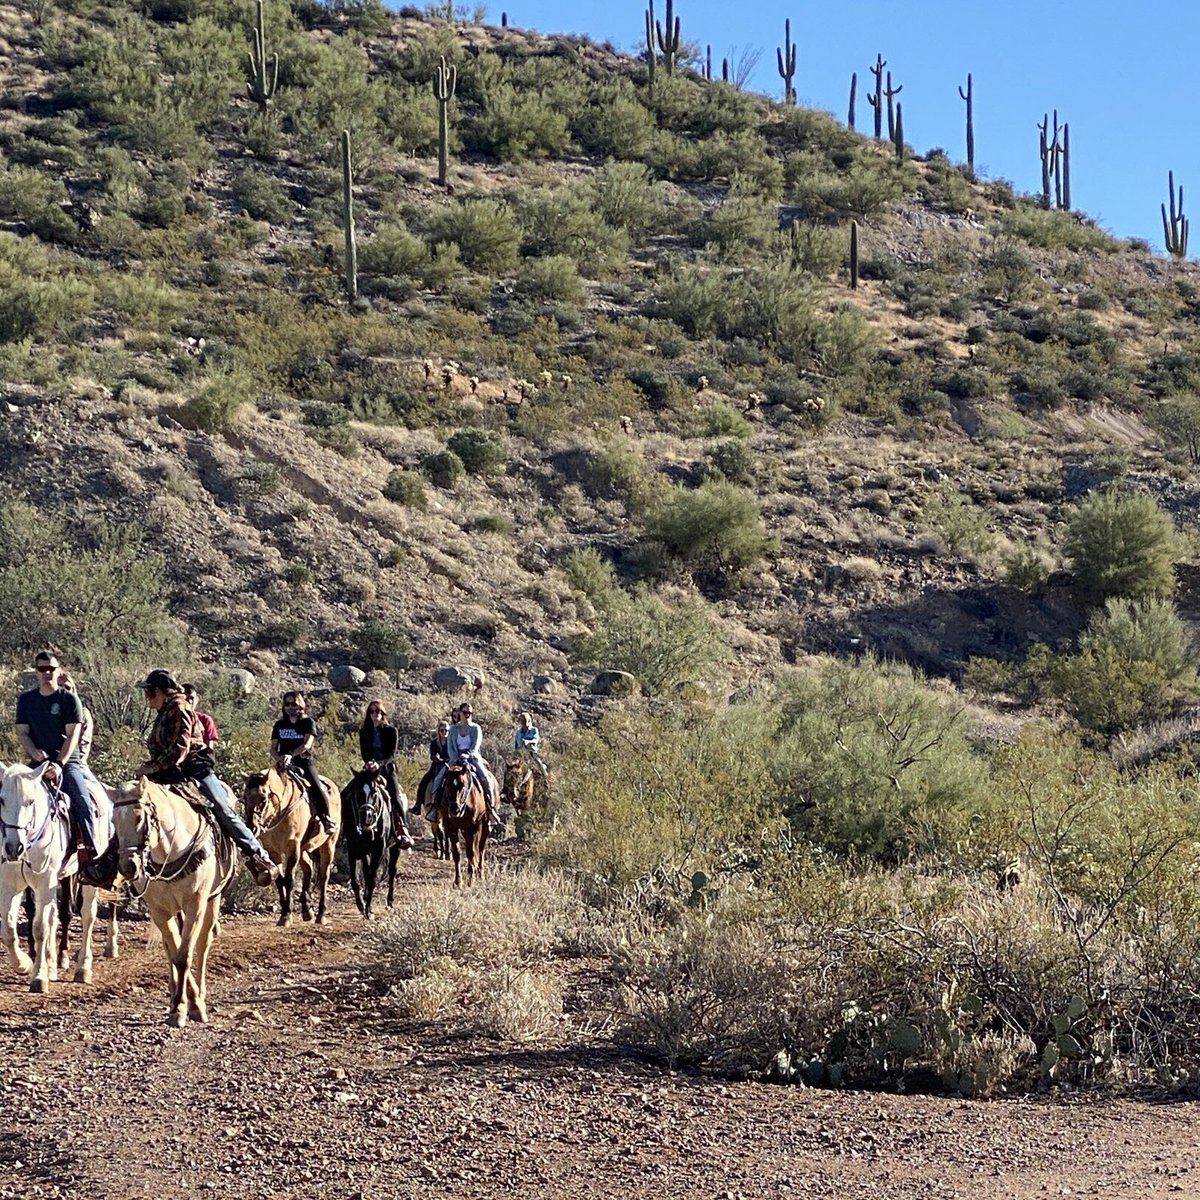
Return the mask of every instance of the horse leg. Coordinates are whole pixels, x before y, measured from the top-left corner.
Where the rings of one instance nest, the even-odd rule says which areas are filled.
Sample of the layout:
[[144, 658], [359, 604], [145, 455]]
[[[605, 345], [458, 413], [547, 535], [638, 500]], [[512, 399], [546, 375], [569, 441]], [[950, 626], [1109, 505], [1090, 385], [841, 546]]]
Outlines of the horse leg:
[[364, 866], [365, 878], [364, 882], [366, 895], [364, 916], [369, 920], [371, 913], [371, 907], [375, 889], [379, 867], [384, 851], [384, 843], [382, 837], [377, 837], [371, 844]]
[[394, 888], [397, 870], [397, 863], [401, 847], [397, 844], [388, 848], [388, 864], [387, 868], [388, 874], [387, 908], [392, 908], [394, 895]]
[[[327, 924], [327, 889], [334, 858], [335, 844], [332, 839], [326, 839], [315, 854], [315, 866], [317, 893], [317, 903], [316, 924], [321, 925]], [[369, 911], [370, 897], [368, 892], [367, 905]], [[369, 886], [373, 889], [373, 876]]]
[[478, 849], [476, 871], [478, 879], [482, 880], [484, 876], [484, 864], [487, 844], [490, 836], [490, 831], [486, 819], [480, 826], [478, 837]]
[[180, 943], [180, 930], [174, 916], [161, 917], [152, 914], [154, 926], [157, 930], [159, 940], [168, 961], [169, 971], [168, 990], [169, 998], [174, 996], [177, 986], [176, 960]]
[[297, 851], [290, 851], [284, 855], [280, 874], [277, 880], [277, 885], [280, 901], [280, 916], [277, 924], [282, 927], [290, 924], [291, 918], [291, 904]]
[[76, 883], [76, 876], [60, 881], [57, 895], [58, 914], [57, 961], [59, 970], [67, 970], [70, 964], [69, 951], [69, 934], [73, 905], [73, 890]]
[[120, 947], [119, 942], [118, 915], [118, 905], [115, 900], [111, 902], [108, 923], [104, 957], [110, 959], [115, 960], [119, 958]]
[[302, 847], [299, 858], [299, 866], [301, 877], [299, 897], [302, 921], [308, 922], [312, 920], [312, 912], [310, 902], [310, 891], [313, 875], [313, 861], [316, 856], [316, 852], [305, 852]]
[[447, 831], [447, 836], [454, 865], [454, 886], [459, 889], [462, 885], [459, 840], [459, 830], [455, 828]]
[[32, 959], [21, 946], [17, 934], [19, 916], [25, 897], [25, 888], [19, 885], [14, 891], [10, 892], [5, 889], [0, 896], [0, 907], [2, 911], [3, 926], [0, 935], [16, 970], [23, 975], [28, 975], [32, 970]]
[[188, 1011], [189, 1019], [199, 1023], [207, 1023], [206, 989], [207, 985], [206, 974], [208, 957], [214, 937], [213, 932], [216, 922], [220, 898], [218, 894], [209, 898], [200, 919], [200, 925], [195, 944], [193, 970], [190, 977], [191, 982], [192, 998]]
[[57, 977], [57, 962], [55, 941], [57, 912], [57, 887], [55, 883], [35, 886], [35, 952], [30, 991], [38, 994], [48, 992], [51, 979]]
[[365, 862], [360, 856], [360, 845], [356, 842], [351, 850], [349, 847], [347, 855], [352, 893], [357, 908], [364, 916], [368, 915], [367, 908], [364, 904], [359, 882], [359, 869], [360, 861], [363, 865], [365, 877]]
[[204, 912], [183, 913], [183, 926], [174, 960], [175, 972], [175, 985], [167, 1024], [181, 1028], [187, 1023], [189, 990], [195, 988], [192, 972], [195, 948], [204, 916], [207, 911], [207, 902]]
[[92, 982], [93, 966], [92, 934], [97, 915], [98, 905], [97, 889], [92, 887], [83, 887], [82, 892], [81, 923], [81, 941], [75, 964], [74, 982], [89, 984]]

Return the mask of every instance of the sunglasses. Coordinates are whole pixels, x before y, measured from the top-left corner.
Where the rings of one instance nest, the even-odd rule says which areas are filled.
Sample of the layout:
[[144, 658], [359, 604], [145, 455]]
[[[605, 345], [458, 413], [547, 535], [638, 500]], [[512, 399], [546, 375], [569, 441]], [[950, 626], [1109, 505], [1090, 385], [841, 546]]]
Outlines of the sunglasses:
[[34, 668], [37, 673], [52, 673], [60, 668], [56, 665], [38, 665]]

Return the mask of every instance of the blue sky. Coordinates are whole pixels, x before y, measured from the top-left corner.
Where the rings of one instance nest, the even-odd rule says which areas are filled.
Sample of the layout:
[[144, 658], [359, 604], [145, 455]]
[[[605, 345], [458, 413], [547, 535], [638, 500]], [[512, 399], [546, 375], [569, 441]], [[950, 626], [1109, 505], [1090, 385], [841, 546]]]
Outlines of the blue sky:
[[[783, 87], [776, 68], [775, 47], [782, 44], [785, 17], [791, 17], [798, 48], [797, 87], [800, 102], [845, 116], [851, 71], [859, 74], [858, 128], [870, 127], [872, 112], [864, 97], [877, 52], [883, 54], [902, 92], [906, 138], [920, 153], [939, 145], [957, 161], [965, 159], [964, 107], [957, 90], [969, 71], [975, 76], [976, 167], [984, 177], [1009, 179], [1023, 192], [1040, 188], [1037, 123], [1053, 107], [1071, 126], [1073, 203], [1118, 236], [1140, 236], [1162, 249], [1160, 205], [1166, 198], [1169, 168], [1200, 212], [1200, 143], [1195, 126], [1200, 105], [1196, 50], [1200, 42], [1200, 6], [1162, 0], [1041, 0], [957, 0], [857, 0], [831, 4], [764, 2], [751, 5], [704, 0], [675, 0], [684, 39], [712, 45], [716, 63], [733, 47], [758, 46], [764, 51], [750, 86], [779, 98]], [[559, 0], [504, 0], [488, 8], [488, 21], [498, 23], [505, 8], [512, 24], [545, 32], [576, 32], [632, 51], [643, 37], [644, 4], [630, 0], [597, 5]], [[655, 0], [659, 16], [666, 0]]]

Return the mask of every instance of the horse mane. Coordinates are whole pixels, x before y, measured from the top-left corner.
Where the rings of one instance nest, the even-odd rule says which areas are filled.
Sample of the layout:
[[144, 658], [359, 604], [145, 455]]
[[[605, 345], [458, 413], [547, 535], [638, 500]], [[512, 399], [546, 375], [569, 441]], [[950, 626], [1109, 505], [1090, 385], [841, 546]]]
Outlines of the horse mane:
[[250, 773], [246, 777], [244, 787], [256, 786], [260, 787], [266, 783], [268, 776], [268, 772], [262, 771]]

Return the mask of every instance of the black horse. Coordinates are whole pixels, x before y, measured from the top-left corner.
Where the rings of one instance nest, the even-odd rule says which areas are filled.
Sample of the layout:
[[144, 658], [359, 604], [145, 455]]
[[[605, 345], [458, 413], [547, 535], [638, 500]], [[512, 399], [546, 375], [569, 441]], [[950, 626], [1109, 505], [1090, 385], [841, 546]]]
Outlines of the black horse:
[[358, 910], [369, 920], [379, 867], [386, 851], [388, 855], [389, 883], [387, 901], [389, 908], [392, 903], [394, 881], [400, 846], [394, 837], [390, 797], [386, 781], [381, 774], [361, 772], [342, 790], [343, 812], [343, 828], [342, 841], [346, 849], [351, 887]]

